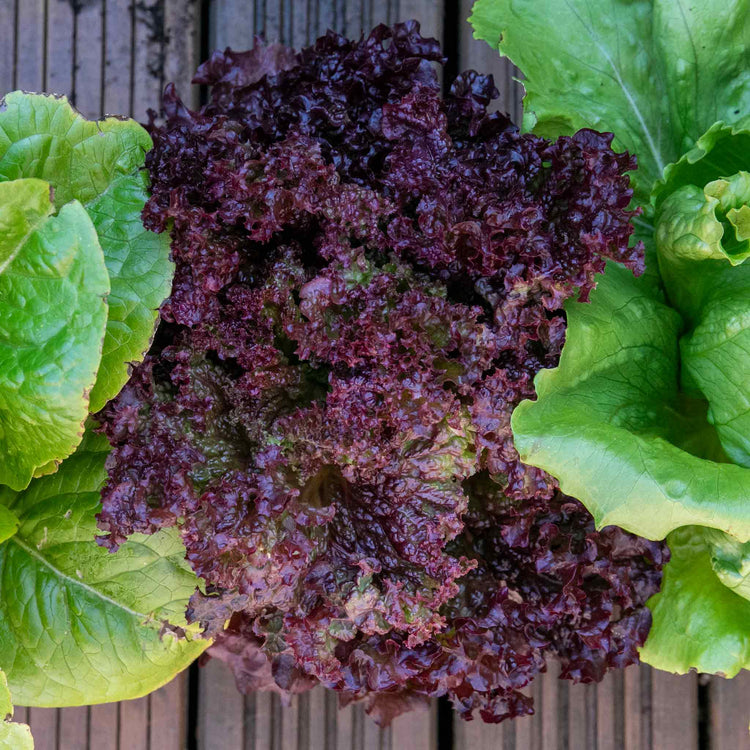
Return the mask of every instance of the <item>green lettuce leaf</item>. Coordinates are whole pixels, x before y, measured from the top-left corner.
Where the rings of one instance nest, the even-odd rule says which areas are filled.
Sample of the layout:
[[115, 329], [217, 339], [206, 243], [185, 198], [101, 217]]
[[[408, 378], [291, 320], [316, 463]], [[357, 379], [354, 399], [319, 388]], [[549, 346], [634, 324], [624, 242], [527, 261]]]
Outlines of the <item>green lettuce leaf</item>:
[[750, 542], [743, 543], [733, 537], [711, 529], [705, 529], [704, 533], [710, 548], [711, 558], [711, 564], [719, 580], [730, 589], [743, 598], [750, 600]]
[[711, 124], [720, 119], [730, 122], [750, 110], [750, 67], [747, 63], [750, 40], [747, 30], [747, 0], [706, 0], [700, 3], [681, 0], [477, 0], [470, 20], [476, 35], [507, 56], [525, 73], [524, 126], [542, 135], [553, 137], [587, 127], [615, 133], [614, 147], [637, 154], [640, 168], [633, 176], [637, 198], [645, 205], [653, 183], [661, 177], [664, 166], [677, 160]]
[[726, 453], [734, 463], [750, 468], [750, 276], [750, 237], [748, 233], [750, 210], [750, 119], [732, 126], [717, 122], [679, 162], [665, 170], [665, 179], [655, 187], [653, 201], [656, 207], [656, 225], [655, 238], [660, 272], [670, 301], [686, 321], [687, 329], [680, 342], [684, 389], [692, 389], [706, 398], [709, 404], [708, 419], [714, 425]]
[[41, 467], [54, 465], [71, 454], [81, 440], [89, 406], [89, 395], [100, 363], [107, 313], [105, 297], [109, 291], [109, 281], [101, 249], [92, 222], [81, 204], [75, 201], [65, 204], [55, 216], [48, 183], [38, 179], [23, 179], [0, 183], [0, 456], [0, 482], [20, 491]]
[[135, 535], [113, 556], [93, 541], [97, 532], [95, 516], [100, 508], [100, 491], [106, 479], [105, 458], [109, 447], [104, 437], [88, 433], [77, 452], [64, 462], [56, 474], [36, 480], [22, 493], [0, 488], [0, 504], [11, 510], [21, 520], [18, 532], [0, 546], [0, 666], [7, 673], [15, 701], [22, 705], [51, 706], [79, 705], [135, 698], [156, 689], [188, 665], [208, 646], [208, 640], [176, 638], [169, 627], [160, 635], [165, 621], [193, 632], [185, 623], [183, 611], [198, 582], [184, 559], [185, 552], [176, 528], [149, 536]]
[[701, 672], [720, 674], [730, 678], [741, 670], [750, 668], [750, 603], [719, 581], [712, 566], [711, 549], [705, 529], [698, 527], [685, 527], [672, 533], [668, 538], [672, 559], [665, 569], [662, 590], [648, 601], [654, 619], [648, 640], [641, 650], [641, 659], [655, 667], [669, 671], [683, 673], [692, 667]]
[[18, 529], [20, 521], [14, 513], [4, 506], [0, 505], [0, 543], [1, 543], [13, 536]]
[[6, 675], [0, 669], [0, 750], [33, 750], [34, 745], [30, 729], [28, 725], [12, 722], [13, 708], [10, 692], [8, 688]]
[[128, 363], [139, 361], [150, 345], [159, 306], [169, 293], [173, 268], [169, 258], [169, 238], [166, 233], [158, 235], [144, 229], [140, 216], [147, 197], [147, 174], [143, 167], [146, 152], [152, 147], [150, 137], [136, 121], [111, 117], [100, 121], [87, 121], [71, 107], [66, 98], [13, 92], [6, 97], [0, 115], [0, 180], [13, 180], [23, 177], [38, 177], [48, 182], [53, 186], [55, 205], [59, 208], [74, 199], [85, 206], [96, 228], [111, 281], [108, 318], [100, 371], [91, 395], [91, 411], [96, 412], [118, 392], [128, 378]]
[[[564, 492], [583, 501], [600, 526], [615, 524], [649, 539], [661, 539], [682, 525], [703, 525], [729, 533], [743, 541], [750, 539], [750, 470], [716, 460], [715, 436], [700, 411], [679, 395], [678, 338], [680, 319], [648, 282], [635, 278], [624, 268], [610, 263], [587, 304], [573, 302], [566, 306], [569, 330], [558, 368], [540, 371], [535, 380], [538, 401], [523, 401], [511, 417], [516, 446], [523, 461], [542, 468], [557, 478]], [[690, 452], [684, 449], [686, 438], [695, 441]]]

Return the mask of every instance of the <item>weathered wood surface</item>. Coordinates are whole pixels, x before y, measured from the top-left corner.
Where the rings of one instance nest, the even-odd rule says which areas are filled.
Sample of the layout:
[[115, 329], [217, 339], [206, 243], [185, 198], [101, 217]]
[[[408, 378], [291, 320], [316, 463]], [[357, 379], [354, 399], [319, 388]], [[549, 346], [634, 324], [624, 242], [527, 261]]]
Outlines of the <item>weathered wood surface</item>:
[[[85, 115], [128, 114], [144, 122], [148, 108], [157, 108], [164, 83], [174, 80], [184, 100], [196, 105], [199, 91], [188, 83], [202, 54], [219, 47], [248, 48], [255, 34], [296, 46], [310, 42], [329, 28], [354, 36], [378, 23], [419, 18], [424, 33], [446, 41], [458, 55], [458, 70], [469, 68], [493, 73], [501, 97], [496, 105], [518, 122], [521, 116], [520, 85], [512, 81], [517, 71], [486, 45], [473, 39], [466, 20], [472, 0], [293, 0], [0, 0], [0, 94], [17, 88], [67, 94]], [[188, 674], [184, 674], [147, 698], [117, 704], [65, 709], [18, 709], [17, 719], [31, 722], [38, 750], [212, 750], [438, 750], [438, 708], [400, 718], [389, 729], [379, 729], [358, 706], [337, 710], [336, 696], [320, 689], [294, 699], [287, 708], [273, 695], [240, 696], [225, 666], [213, 661], [198, 676], [196, 712], [188, 713]], [[442, 750], [531, 750], [699, 750], [739, 750], [750, 747], [750, 675], [746, 673], [731, 682], [713, 677], [700, 692], [695, 675], [678, 678], [640, 667], [609, 675], [601, 685], [575, 686], [546, 673], [530, 688], [536, 703], [536, 715], [497, 726], [454, 720], [452, 733], [439, 738]]]

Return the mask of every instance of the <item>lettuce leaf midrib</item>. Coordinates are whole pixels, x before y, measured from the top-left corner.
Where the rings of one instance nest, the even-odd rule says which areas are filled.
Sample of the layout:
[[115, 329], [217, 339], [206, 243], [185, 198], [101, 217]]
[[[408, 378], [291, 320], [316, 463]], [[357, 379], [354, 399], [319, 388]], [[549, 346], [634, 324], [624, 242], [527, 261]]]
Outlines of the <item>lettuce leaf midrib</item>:
[[59, 578], [67, 583], [72, 584], [78, 587], [106, 603], [119, 609], [134, 617], [138, 618], [142, 625], [144, 620], [145, 621], [150, 619], [152, 615], [141, 613], [132, 609], [112, 598], [81, 580], [73, 577], [63, 572], [39, 552], [21, 540], [17, 534], [7, 541], [17, 546], [29, 555], [49, 569]]

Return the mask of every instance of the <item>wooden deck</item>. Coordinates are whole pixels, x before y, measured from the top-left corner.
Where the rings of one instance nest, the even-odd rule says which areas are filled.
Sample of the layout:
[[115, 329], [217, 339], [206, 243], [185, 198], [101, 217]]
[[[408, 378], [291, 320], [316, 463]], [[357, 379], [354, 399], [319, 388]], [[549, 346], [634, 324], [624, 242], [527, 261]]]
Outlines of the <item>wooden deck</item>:
[[[597, 686], [573, 686], [546, 673], [533, 686], [537, 715], [495, 727], [455, 720], [447, 706], [435, 703], [430, 710], [400, 718], [387, 730], [378, 729], [357, 706], [337, 711], [336, 696], [319, 689], [295, 699], [290, 707], [282, 707], [276, 695], [239, 695], [224, 665], [213, 661], [204, 669], [193, 668], [147, 698], [103, 706], [63, 709], [18, 709], [17, 719], [30, 722], [38, 750], [390, 750], [741, 750], [750, 748], [750, 672], [730, 682], [717, 678], [677, 677], [640, 667], [613, 674]], [[520, 116], [520, 87], [512, 81], [513, 70], [484, 44], [473, 40], [466, 22], [472, 0], [143, 0], [0, 0], [0, 94], [14, 89], [67, 93], [87, 117], [108, 113], [128, 114], [143, 121], [147, 108], [157, 106], [164, 83], [175, 80], [184, 97], [197, 104], [199, 92], [194, 88], [188, 97], [189, 81], [198, 60], [215, 47], [248, 48], [255, 33], [296, 46], [305, 44], [331, 28], [353, 36], [377, 23], [419, 18], [424, 32], [440, 38], [454, 61], [448, 71], [471, 68], [494, 73], [502, 96], [499, 105], [517, 121]]]

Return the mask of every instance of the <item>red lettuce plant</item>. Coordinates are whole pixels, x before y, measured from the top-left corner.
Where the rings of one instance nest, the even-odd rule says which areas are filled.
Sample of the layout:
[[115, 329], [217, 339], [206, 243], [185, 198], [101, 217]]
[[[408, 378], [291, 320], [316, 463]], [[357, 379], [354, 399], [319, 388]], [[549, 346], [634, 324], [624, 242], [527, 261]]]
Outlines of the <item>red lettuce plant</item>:
[[530, 700], [520, 692], [555, 653], [567, 678], [590, 681], [636, 661], [651, 620], [643, 602], [658, 589], [665, 547], [611, 527], [598, 531], [584, 506], [560, 493], [550, 475], [519, 463], [508, 422], [513, 407], [533, 394], [533, 375], [557, 362], [565, 332], [564, 300], [578, 293], [585, 299], [609, 257], [639, 272], [643, 248], [631, 247], [628, 177], [635, 159], [610, 150], [612, 136], [584, 130], [553, 143], [519, 131], [504, 115], [485, 111], [496, 92], [491, 77], [465, 72], [442, 99], [436, 71], [441, 50], [412, 23], [380, 28], [354, 43], [332, 33], [298, 53], [276, 46], [215, 53], [194, 79], [212, 87], [210, 101], [198, 113], [186, 109], [171, 86], [164, 95], [165, 126], [150, 125], [155, 148], [146, 157], [154, 192], [143, 214], [149, 229], [171, 232], [176, 278], [151, 352], [99, 418], [113, 447], [100, 524], [113, 551], [130, 534], [179, 525], [191, 565], [207, 586], [192, 599], [188, 615], [217, 639], [211, 653], [234, 666], [240, 688], [270, 687], [289, 693], [320, 683], [340, 691], [344, 701], [362, 699], [381, 722], [429, 696], [448, 695], [462, 715], [494, 721], [531, 712]]

